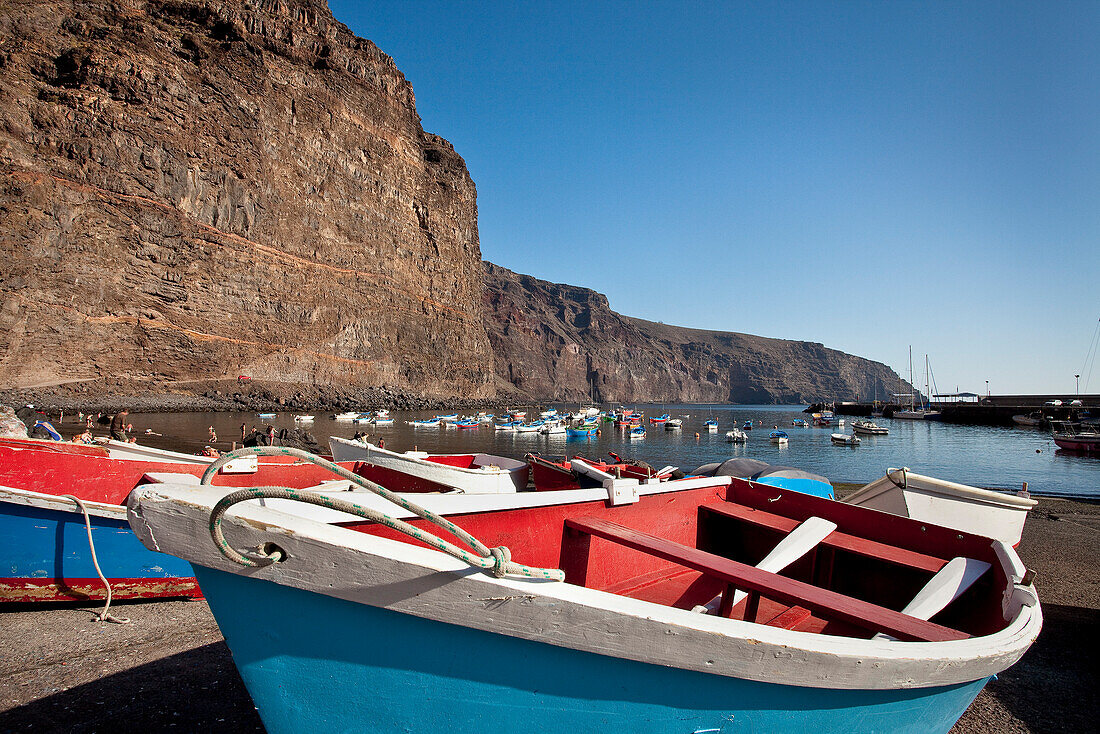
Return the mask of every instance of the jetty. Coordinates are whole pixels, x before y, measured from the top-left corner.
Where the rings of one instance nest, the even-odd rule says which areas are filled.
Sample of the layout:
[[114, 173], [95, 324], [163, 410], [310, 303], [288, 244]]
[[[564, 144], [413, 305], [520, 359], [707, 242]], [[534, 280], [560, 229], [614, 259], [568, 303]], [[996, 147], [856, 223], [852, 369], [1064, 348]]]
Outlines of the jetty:
[[[1078, 421], [1090, 412], [1094, 417], [1100, 409], [1100, 394], [1082, 394], [989, 395], [981, 396], [972, 393], [934, 394], [928, 405], [942, 413], [942, 422], [976, 425], [1013, 426], [1013, 415], [1040, 412], [1045, 421], [1057, 420]], [[835, 401], [831, 403], [817, 403], [807, 408], [805, 412], [818, 412], [823, 409], [832, 410], [838, 415], [871, 416], [874, 411], [881, 410], [885, 417], [889, 417], [895, 411], [909, 408], [895, 403], [851, 401]]]

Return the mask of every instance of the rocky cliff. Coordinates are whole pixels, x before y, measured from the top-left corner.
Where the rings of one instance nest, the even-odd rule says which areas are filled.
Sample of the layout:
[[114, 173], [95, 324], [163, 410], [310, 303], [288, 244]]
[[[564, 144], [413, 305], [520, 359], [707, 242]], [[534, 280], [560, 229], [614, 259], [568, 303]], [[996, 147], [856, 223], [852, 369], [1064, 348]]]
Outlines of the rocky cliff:
[[885, 365], [826, 348], [822, 344], [773, 339], [744, 334], [690, 329], [625, 317], [611, 310], [606, 296], [588, 289], [543, 281], [484, 262], [486, 325], [496, 358], [498, 385], [532, 398], [610, 402], [802, 403], [820, 400], [869, 399], [897, 391], [899, 377]]
[[163, 385], [247, 373], [258, 379], [391, 386], [439, 394], [477, 396], [491, 393], [491, 355], [481, 316], [481, 272], [475, 188], [460, 157], [445, 140], [422, 130], [411, 87], [389, 57], [335, 20], [322, 0], [50, 2], [8, 0], [0, 5], [0, 283], [0, 385], [26, 386], [111, 376]]
[[870, 395], [896, 380], [885, 367], [812, 344], [675, 328], [620, 316], [595, 291], [543, 282], [480, 262], [475, 188], [462, 159], [447, 141], [423, 131], [410, 85], [388, 56], [335, 20], [322, 0], [218, 0], [7, 1], [0, 7], [0, 388], [23, 389], [68, 383], [87, 396], [121, 390], [129, 394], [210, 393], [243, 373], [306, 406], [312, 398], [294, 385], [330, 386], [328, 402], [340, 403], [375, 389], [381, 402], [527, 397], [564, 400], [789, 402]]

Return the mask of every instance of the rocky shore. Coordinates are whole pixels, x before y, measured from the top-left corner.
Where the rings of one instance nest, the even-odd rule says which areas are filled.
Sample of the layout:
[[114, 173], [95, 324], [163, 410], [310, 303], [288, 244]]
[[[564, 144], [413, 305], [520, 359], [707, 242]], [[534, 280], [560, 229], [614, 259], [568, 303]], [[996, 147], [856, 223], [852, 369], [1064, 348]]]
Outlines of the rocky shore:
[[[50, 607], [6, 606], [0, 612], [0, 731], [85, 732], [113, 730], [247, 732], [264, 730], [206, 603], [199, 600], [116, 604], [114, 614], [131, 619], [125, 626], [93, 621], [94, 607], [58, 605]], [[1100, 634], [1100, 503], [1043, 498], [1029, 519], [1018, 551], [1029, 568], [1035, 570], [1046, 621], [1038, 641], [1021, 661], [990, 683], [952, 730], [956, 734], [1093, 731], [1098, 703], [1098, 667], [1083, 645]]]
[[111, 413], [125, 408], [133, 412], [273, 411], [279, 410], [332, 411], [384, 408], [392, 410], [440, 410], [445, 408], [466, 409], [474, 407], [502, 408], [517, 403], [517, 396], [508, 394], [495, 398], [448, 398], [426, 395], [389, 387], [364, 387], [250, 380], [242, 382], [235, 380], [199, 380], [184, 382], [157, 382], [117, 379], [102, 379], [30, 388], [0, 390], [0, 405], [18, 406], [31, 404], [53, 415], [78, 411]]

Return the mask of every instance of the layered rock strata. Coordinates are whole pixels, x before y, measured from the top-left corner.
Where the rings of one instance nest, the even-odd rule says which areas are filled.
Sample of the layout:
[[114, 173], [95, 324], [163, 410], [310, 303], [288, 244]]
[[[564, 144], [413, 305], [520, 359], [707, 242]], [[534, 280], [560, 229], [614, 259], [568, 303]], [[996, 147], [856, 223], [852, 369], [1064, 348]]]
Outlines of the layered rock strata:
[[337, 22], [321, 1], [154, 1], [144, 2], [7, 2], [0, 5], [0, 300], [0, 384], [23, 386], [116, 376], [176, 383], [242, 374], [277, 381], [382, 385], [440, 394], [488, 395], [492, 358], [481, 317], [481, 273], [475, 186], [451, 144], [422, 130], [411, 86], [387, 55]]
[[883, 397], [898, 390], [899, 378], [888, 366], [827, 348], [818, 343], [783, 340], [730, 332], [707, 331], [660, 324], [623, 316], [611, 310], [606, 296], [587, 288], [551, 283], [485, 262], [486, 325], [496, 358], [498, 384], [533, 398], [606, 402], [801, 403], [823, 400]]

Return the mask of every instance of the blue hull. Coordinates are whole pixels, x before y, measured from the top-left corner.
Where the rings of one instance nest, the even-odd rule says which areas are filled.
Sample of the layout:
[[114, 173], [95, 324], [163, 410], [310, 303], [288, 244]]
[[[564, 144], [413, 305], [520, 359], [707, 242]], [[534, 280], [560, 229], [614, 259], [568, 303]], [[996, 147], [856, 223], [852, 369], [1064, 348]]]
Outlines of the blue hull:
[[947, 732], [987, 681], [945, 687], [881, 691], [816, 689], [740, 680], [592, 654], [420, 618], [197, 566], [198, 579], [269, 733], [313, 731], [427, 732], [463, 734], [501, 732], [666, 732], [678, 734], [733, 732]]
[[829, 499], [835, 499], [834, 489], [830, 483], [805, 478], [787, 477], [770, 477], [753, 478], [754, 482], [773, 486]]
[[[83, 514], [32, 507], [3, 502], [0, 506], [0, 601], [47, 601], [72, 599], [103, 598], [105, 591], [92, 563]], [[91, 516], [92, 534], [100, 567], [112, 584], [115, 598], [136, 598], [160, 596], [197, 596], [191, 564], [176, 557], [148, 550], [137, 538], [125, 520]]]

